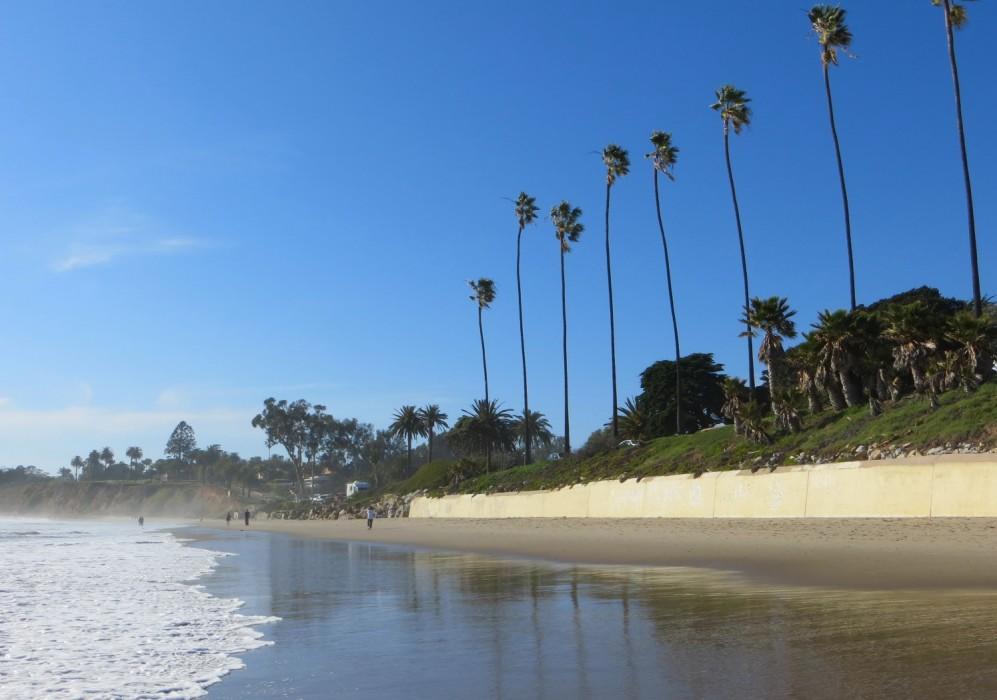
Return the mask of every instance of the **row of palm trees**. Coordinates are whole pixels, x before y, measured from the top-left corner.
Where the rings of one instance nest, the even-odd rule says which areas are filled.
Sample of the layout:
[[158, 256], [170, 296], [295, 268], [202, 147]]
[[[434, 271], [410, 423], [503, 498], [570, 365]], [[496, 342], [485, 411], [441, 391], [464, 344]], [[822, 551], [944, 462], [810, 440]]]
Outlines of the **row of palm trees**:
[[[730, 134], [739, 135], [751, 122], [750, 97], [742, 90], [728, 83], [717, 90], [712, 108], [721, 118], [725, 161], [738, 239], [742, 274], [744, 322], [748, 357], [748, 396], [755, 396], [755, 356], [753, 341], [772, 300], [751, 299], [743, 226], [731, 157]], [[849, 309], [853, 313], [857, 310], [851, 219], [841, 147], [837, 131], [830, 75], [830, 67], [838, 65], [840, 53], [847, 53], [852, 41], [844, 8], [817, 4], [807, 14], [818, 43], [831, 133], [840, 185], [848, 266]], [[951, 0], [932, 0], [933, 4], [942, 6], [955, 91], [957, 122], [967, 200], [974, 316], [978, 319], [982, 312], [974, 215], [953, 31], [966, 24], [966, 7]], [[676, 430], [681, 434], [680, 344], [668, 246], [661, 212], [659, 174], [673, 180], [678, 151], [669, 132], [655, 131], [651, 137], [652, 151], [645, 156], [651, 161], [657, 219], [664, 255], [666, 277], [674, 340], [676, 375]], [[614, 438], [619, 438], [619, 420], [610, 228], [612, 188], [620, 178], [630, 173], [629, 153], [617, 144], [610, 144], [601, 152], [606, 171], [605, 228], [605, 252], [609, 310], [612, 399], [612, 431]], [[584, 231], [580, 209], [563, 200], [549, 212], [560, 248], [565, 452], [571, 451], [570, 435], [565, 256]], [[528, 225], [535, 222], [539, 209], [534, 198], [523, 191], [515, 201], [515, 212], [518, 224], [516, 243], [516, 272], [523, 382], [523, 412], [529, 412], [529, 398], [520, 265], [522, 235]], [[489, 395], [482, 314], [496, 298], [493, 280], [483, 278], [471, 283], [472, 297], [477, 305], [485, 384], [485, 402]], [[774, 357], [777, 333], [765, 331], [759, 355], [769, 358]], [[769, 390], [779, 392], [779, 380], [769, 364]], [[532, 457], [527, 446], [526, 461], [530, 462]]]
[[[485, 457], [487, 469], [491, 468], [492, 454], [497, 450], [510, 451], [520, 444], [530, 455], [534, 447], [551, 445], [555, 439], [549, 422], [542, 413], [526, 410], [522, 415], [516, 416], [510, 411], [501, 407], [497, 400], [483, 399], [474, 402], [469, 410], [465, 411], [445, 436], [451, 447], [470, 454], [478, 454]], [[407, 474], [413, 473], [413, 440], [427, 437], [428, 463], [433, 461], [435, 437], [450, 429], [449, 418], [436, 404], [431, 404], [419, 409], [412, 405], [405, 405], [397, 410], [388, 429], [391, 433], [405, 440], [407, 449]]]
[[[912, 393], [926, 398], [932, 407], [937, 407], [939, 394], [959, 387], [968, 393], [995, 376], [994, 361], [997, 356], [997, 308], [979, 318], [962, 302], [941, 298], [935, 290], [922, 289], [854, 311], [822, 311], [802, 343], [786, 351], [783, 340], [796, 338], [795, 312], [784, 297], [752, 298], [746, 321], [762, 336], [757, 358], [768, 368], [768, 396], [777, 429], [793, 432], [802, 428], [797, 398], [804, 400], [811, 415], [828, 408], [837, 411], [867, 403], [871, 415], [878, 415], [883, 403]], [[767, 442], [770, 438], [762, 423], [763, 409], [740, 379], [729, 378], [725, 381], [723, 414], [733, 422], [735, 430], [756, 441]]]
[[449, 428], [448, 415], [442, 411], [438, 404], [429, 404], [422, 408], [417, 408], [413, 405], [404, 405], [393, 415], [393, 421], [388, 430], [406, 441], [407, 449], [407, 473], [412, 474], [412, 452], [413, 440], [423, 437], [428, 439], [428, 461], [433, 462], [433, 455], [434, 437], [438, 433]]

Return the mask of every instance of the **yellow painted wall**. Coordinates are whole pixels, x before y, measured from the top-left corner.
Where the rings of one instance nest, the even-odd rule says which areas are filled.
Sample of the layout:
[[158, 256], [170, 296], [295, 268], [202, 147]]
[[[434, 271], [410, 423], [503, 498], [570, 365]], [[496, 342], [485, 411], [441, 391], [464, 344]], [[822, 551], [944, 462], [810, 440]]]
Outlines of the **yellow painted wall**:
[[781, 517], [804, 517], [807, 500], [808, 471], [794, 467], [786, 467], [771, 471], [766, 469], [753, 473], [749, 470], [721, 472], [716, 480], [714, 516], [723, 518], [754, 517], [772, 518]]
[[944, 455], [897, 460], [789, 467], [774, 470], [711, 472], [697, 478], [689, 475], [597, 482], [548, 491], [434, 498], [418, 497], [411, 502], [410, 517], [443, 518], [588, 517], [597, 518], [676, 517], [697, 518], [858, 517], [997, 517], [997, 454], [976, 455]]
[[692, 475], [683, 475], [664, 477], [656, 477], [645, 479], [644, 505], [641, 517], [683, 517], [687, 518], [714, 517], [714, 511], [717, 479], [719, 472], [708, 472], [697, 478]]

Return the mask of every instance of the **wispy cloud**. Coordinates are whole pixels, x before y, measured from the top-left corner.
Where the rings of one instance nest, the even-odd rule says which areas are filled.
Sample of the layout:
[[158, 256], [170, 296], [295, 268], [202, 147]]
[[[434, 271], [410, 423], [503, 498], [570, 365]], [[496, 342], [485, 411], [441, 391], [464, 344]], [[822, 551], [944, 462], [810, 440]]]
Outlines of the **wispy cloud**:
[[210, 246], [210, 241], [204, 238], [178, 234], [152, 218], [119, 206], [111, 206], [86, 221], [71, 228], [67, 236], [69, 240], [63, 253], [51, 263], [51, 269], [60, 273], [109, 264], [122, 257], [175, 254]]

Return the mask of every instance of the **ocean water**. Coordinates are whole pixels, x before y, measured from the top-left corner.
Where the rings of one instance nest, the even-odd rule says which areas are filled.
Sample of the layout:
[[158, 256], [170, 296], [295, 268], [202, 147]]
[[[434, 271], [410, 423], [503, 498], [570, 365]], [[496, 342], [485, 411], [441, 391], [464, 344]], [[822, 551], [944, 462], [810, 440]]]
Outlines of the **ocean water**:
[[209, 689], [208, 700], [284, 698], [439, 700], [443, 699], [648, 700], [778, 700], [997, 698], [997, 591], [857, 591], [752, 584], [734, 575], [693, 569], [577, 566], [357, 543], [332, 542], [232, 528], [191, 544], [240, 554], [223, 559], [203, 581], [208, 592], [245, 599], [245, 612], [282, 618], [266, 630], [274, 645], [244, 653], [245, 667]]
[[210, 595], [196, 582], [230, 554], [187, 546], [164, 526], [147, 523], [143, 530], [134, 522], [19, 520], [0, 520], [0, 699], [67, 698], [191, 698], [204, 695], [208, 687], [244, 664], [237, 654], [269, 644], [256, 626], [274, 621], [271, 617], [240, 614], [241, 600]]

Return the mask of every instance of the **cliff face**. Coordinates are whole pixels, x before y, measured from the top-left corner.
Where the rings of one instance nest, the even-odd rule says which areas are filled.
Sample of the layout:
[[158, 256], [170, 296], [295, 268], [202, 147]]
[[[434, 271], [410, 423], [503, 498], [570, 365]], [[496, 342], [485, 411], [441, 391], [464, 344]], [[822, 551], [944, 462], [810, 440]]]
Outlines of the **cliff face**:
[[225, 490], [218, 487], [197, 484], [108, 482], [78, 482], [53, 480], [0, 487], [0, 514], [15, 515], [40, 515], [54, 517], [104, 516], [198, 518], [203, 517], [219, 517], [227, 510], [240, 510], [244, 505], [237, 499], [228, 497]]

